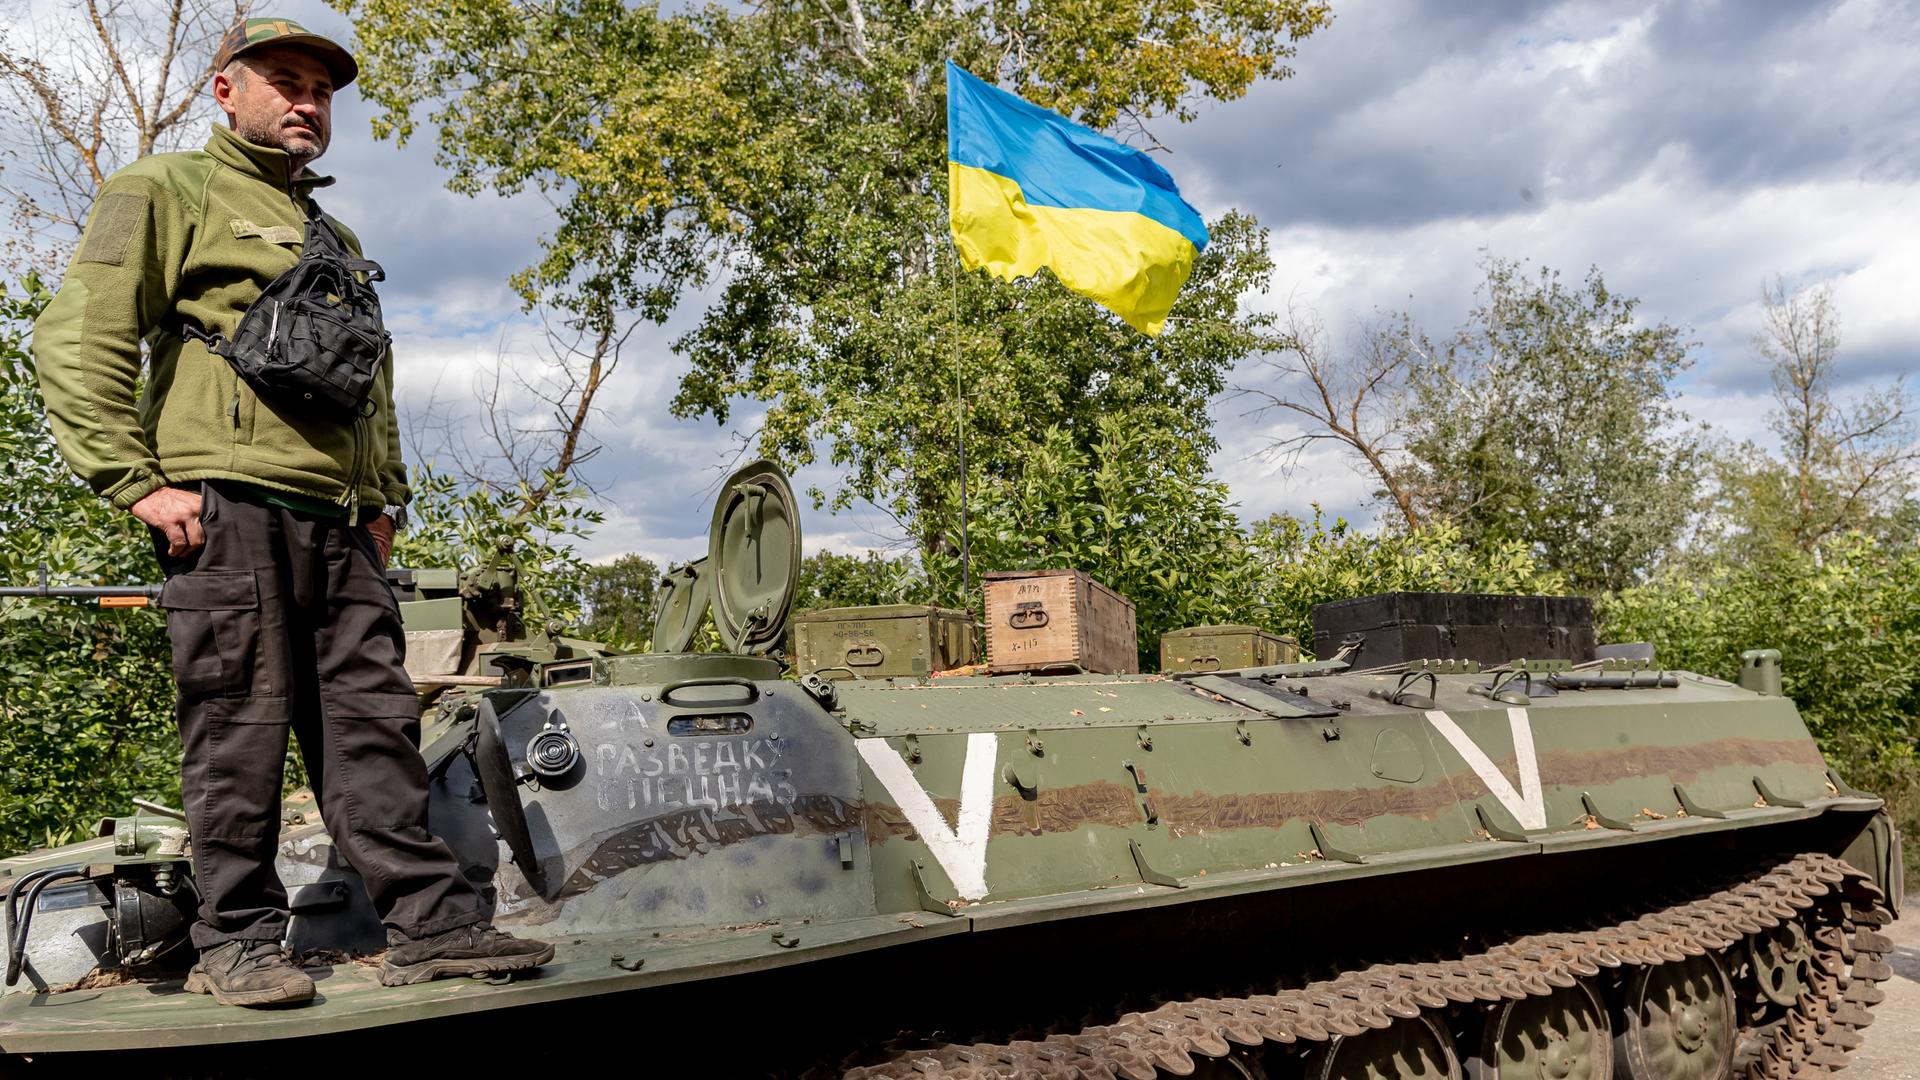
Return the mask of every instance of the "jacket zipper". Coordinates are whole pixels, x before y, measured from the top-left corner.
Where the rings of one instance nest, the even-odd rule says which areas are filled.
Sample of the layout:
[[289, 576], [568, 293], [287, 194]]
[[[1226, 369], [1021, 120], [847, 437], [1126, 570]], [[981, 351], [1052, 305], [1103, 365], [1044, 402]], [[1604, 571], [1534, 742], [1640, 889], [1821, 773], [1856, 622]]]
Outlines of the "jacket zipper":
[[337, 501], [348, 508], [348, 526], [360, 525], [358, 491], [361, 474], [363, 470], [361, 428], [365, 422], [364, 418], [356, 417], [350, 428], [352, 444], [351, 462], [345, 490]]
[[[351, 449], [349, 470], [345, 489], [336, 502], [346, 507], [348, 527], [358, 526], [360, 510], [358, 491], [361, 475], [363, 471], [361, 429], [365, 421], [365, 417], [356, 417], [350, 428]], [[287, 190], [289, 199], [301, 216], [303, 223], [311, 218], [307, 209], [301, 206], [292, 188], [292, 176], [289, 172]], [[278, 309], [275, 313], [277, 326]], [[270, 338], [274, 335], [270, 329]]]

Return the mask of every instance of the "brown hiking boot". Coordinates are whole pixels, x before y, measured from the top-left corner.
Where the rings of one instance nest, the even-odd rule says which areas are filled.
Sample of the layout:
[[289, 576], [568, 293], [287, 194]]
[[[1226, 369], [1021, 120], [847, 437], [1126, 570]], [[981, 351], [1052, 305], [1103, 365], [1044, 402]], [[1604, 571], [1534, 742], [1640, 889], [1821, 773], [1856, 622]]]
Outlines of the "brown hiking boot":
[[306, 1002], [314, 997], [315, 987], [311, 978], [288, 960], [279, 942], [234, 940], [205, 949], [187, 977], [185, 989], [190, 992], [211, 995], [221, 1005], [266, 1006]]
[[428, 938], [391, 946], [387, 951], [379, 976], [382, 985], [393, 986], [419, 982], [446, 976], [491, 974], [530, 970], [550, 961], [554, 955], [554, 946], [544, 942], [520, 939], [480, 924], [457, 928]]

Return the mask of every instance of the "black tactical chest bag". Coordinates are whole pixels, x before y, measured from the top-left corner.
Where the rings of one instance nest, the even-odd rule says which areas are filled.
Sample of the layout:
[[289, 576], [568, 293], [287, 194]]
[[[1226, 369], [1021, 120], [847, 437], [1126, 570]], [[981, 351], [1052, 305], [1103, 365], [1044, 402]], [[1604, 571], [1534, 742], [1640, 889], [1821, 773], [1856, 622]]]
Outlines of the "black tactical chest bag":
[[347, 423], [370, 413], [369, 399], [391, 336], [384, 329], [379, 302], [371, 283], [385, 277], [377, 263], [353, 257], [317, 205], [312, 203], [297, 264], [271, 282], [247, 309], [231, 341], [180, 319], [176, 328], [183, 338], [203, 341], [210, 351], [226, 359], [259, 398], [284, 411], [317, 415]]

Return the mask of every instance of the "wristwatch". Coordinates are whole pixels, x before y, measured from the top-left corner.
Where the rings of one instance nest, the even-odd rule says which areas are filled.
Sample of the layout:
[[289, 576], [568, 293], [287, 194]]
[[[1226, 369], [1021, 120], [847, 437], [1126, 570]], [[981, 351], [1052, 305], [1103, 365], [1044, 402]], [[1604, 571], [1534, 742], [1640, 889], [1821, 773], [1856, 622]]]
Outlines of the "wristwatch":
[[382, 513], [390, 519], [396, 532], [404, 530], [408, 527], [408, 513], [406, 505], [392, 504], [383, 507]]

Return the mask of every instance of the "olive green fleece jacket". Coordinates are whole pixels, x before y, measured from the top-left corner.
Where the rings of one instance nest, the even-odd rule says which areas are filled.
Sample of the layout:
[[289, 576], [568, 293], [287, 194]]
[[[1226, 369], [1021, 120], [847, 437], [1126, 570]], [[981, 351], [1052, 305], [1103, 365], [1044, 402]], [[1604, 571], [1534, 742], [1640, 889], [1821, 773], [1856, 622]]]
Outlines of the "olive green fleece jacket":
[[[370, 415], [348, 425], [258, 400], [225, 359], [161, 326], [175, 314], [230, 339], [247, 308], [270, 282], [296, 264], [314, 189], [332, 182], [303, 168], [296, 175], [286, 152], [250, 143], [218, 126], [202, 150], [148, 156], [113, 174], [99, 191], [82, 242], [58, 292], [34, 326], [33, 353], [55, 439], [72, 469], [112, 504], [124, 509], [168, 483], [212, 479], [234, 480], [340, 504], [360, 521], [409, 498], [393, 402], [391, 353], [382, 365]], [[351, 251], [362, 253], [357, 237], [329, 216]], [[143, 339], [150, 345], [150, 368], [136, 400], [141, 377]]]

